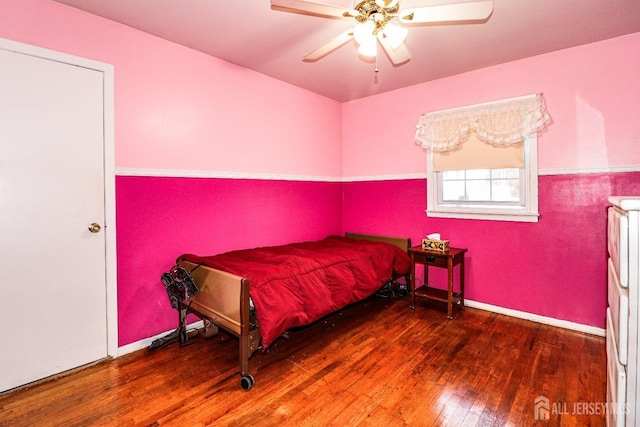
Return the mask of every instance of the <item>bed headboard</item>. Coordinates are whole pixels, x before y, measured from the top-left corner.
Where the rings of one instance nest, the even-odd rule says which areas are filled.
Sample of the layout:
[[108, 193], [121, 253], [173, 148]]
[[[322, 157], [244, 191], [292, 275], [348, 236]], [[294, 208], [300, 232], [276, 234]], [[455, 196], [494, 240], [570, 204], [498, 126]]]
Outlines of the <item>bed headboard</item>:
[[356, 239], [363, 239], [372, 241], [383, 242], [391, 244], [398, 247], [404, 251], [407, 252], [411, 245], [411, 239], [409, 238], [394, 237], [384, 236], [365, 234], [346, 232], [345, 237]]

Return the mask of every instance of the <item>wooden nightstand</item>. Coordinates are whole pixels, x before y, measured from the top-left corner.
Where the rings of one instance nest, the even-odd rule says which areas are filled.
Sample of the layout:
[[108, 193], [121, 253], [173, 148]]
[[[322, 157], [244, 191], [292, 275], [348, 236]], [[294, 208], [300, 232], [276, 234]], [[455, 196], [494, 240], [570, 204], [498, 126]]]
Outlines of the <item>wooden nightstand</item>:
[[[460, 309], [464, 309], [464, 265], [466, 248], [451, 248], [445, 252], [423, 250], [421, 246], [415, 246], [408, 250], [411, 261], [410, 297], [410, 305], [411, 309], [415, 309], [416, 297], [428, 300], [442, 301], [447, 303], [448, 311], [447, 315], [448, 319], [453, 319], [453, 304], [459, 304]], [[448, 290], [437, 289], [428, 286], [428, 271], [429, 267], [447, 268], [448, 272]], [[416, 263], [424, 264], [424, 285], [416, 290], [415, 285], [415, 269]], [[459, 265], [460, 280], [459, 283], [459, 292], [454, 292], [453, 287], [453, 270], [456, 265]]]

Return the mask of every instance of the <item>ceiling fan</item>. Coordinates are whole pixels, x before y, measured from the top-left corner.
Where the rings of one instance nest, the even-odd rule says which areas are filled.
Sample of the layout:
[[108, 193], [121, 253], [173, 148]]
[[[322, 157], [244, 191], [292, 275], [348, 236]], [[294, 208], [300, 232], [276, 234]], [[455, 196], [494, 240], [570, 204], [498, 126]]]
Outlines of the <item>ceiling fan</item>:
[[397, 66], [403, 64], [411, 59], [411, 55], [404, 42], [408, 32], [404, 26], [397, 24], [427, 24], [468, 23], [486, 21], [493, 11], [493, 0], [488, 0], [400, 9], [399, 0], [357, 0], [353, 9], [303, 0], [271, 0], [271, 9], [327, 18], [355, 20], [356, 25], [323, 45], [305, 55], [302, 60], [309, 62], [315, 62], [355, 38], [359, 54], [366, 57], [377, 57], [377, 45], [380, 44], [392, 63]]

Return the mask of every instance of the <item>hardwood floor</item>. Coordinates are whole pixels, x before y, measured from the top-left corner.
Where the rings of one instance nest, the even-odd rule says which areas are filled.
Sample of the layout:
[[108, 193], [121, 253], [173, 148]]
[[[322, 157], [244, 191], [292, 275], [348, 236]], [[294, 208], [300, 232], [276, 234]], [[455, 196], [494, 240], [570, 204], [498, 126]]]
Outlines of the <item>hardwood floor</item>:
[[[248, 392], [239, 387], [237, 339], [222, 333], [208, 340], [199, 335], [182, 348], [175, 344], [154, 351], [142, 350], [33, 387], [0, 395], [0, 425], [39, 426], [135, 425], [346, 426], [589, 426], [604, 426], [604, 417], [591, 404], [605, 402], [605, 339], [469, 308], [448, 322], [443, 307], [422, 304], [410, 311], [408, 299], [386, 299], [377, 296], [336, 313], [310, 327], [291, 332], [289, 340], [278, 339], [266, 353], [256, 352], [249, 363], [257, 384]], [[549, 420], [535, 421], [534, 400], [541, 395], [549, 399]]]

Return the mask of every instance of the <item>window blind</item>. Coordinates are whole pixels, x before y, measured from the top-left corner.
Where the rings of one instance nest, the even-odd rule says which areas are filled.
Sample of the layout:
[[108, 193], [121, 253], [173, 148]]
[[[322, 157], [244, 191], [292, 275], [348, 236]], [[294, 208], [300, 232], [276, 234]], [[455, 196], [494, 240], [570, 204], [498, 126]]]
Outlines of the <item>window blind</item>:
[[472, 169], [487, 169], [520, 168], [524, 168], [524, 142], [512, 144], [507, 146], [494, 146], [479, 140], [475, 133], [471, 133], [466, 141], [458, 145], [454, 150], [443, 152], [433, 152], [433, 166], [435, 171], [465, 170]]

